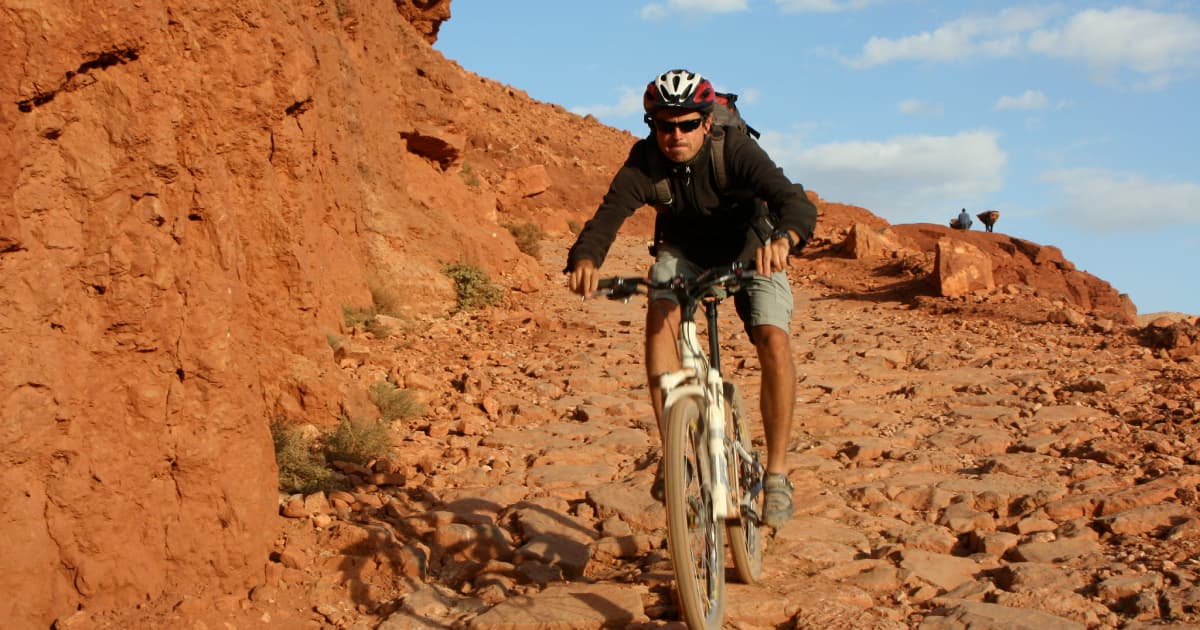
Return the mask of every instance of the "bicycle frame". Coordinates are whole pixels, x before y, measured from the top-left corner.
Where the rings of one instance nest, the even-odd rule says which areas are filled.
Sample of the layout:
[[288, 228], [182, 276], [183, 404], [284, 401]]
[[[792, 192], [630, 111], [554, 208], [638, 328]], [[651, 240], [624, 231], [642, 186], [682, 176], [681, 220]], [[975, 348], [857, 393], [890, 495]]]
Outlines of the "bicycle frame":
[[726, 435], [725, 430], [725, 402], [723, 394], [723, 380], [719, 366], [719, 347], [717, 329], [717, 299], [706, 297], [703, 301], [710, 345], [708, 356], [701, 349], [695, 320], [696, 300], [686, 300], [681, 306], [681, 314], [679, 348], [682, 366], [680, 370], [661, 375], [660, 383], [664, 396], [663, 418], [670, 417], [669, 410], [681, 399], [693, 396], [703, 399], [705, 410], [702, 431], [707, 447], [707, 458], [705, 462], [709, 468], [699, 477], [708, 484], [714, 520], [723, 520], [736, 516], [736, 511], [730, 509], [730, 501]]
[[[678, 347], [681, 368], [657, 377], [663, 394], [664, 485], [668, 543], [677, 582], [682, 619], [691, 627], [719, 628], [723, 617], [725, 573], [724, 558], [726, 530], [731, 536], [728, 547], [741, 580], [753, 584], [760, 574], [762, 551], [757, 504], [761, 496], [761, 468], [757, 453], [750, 450], [745, 413], [737, 388], [725, 383], [720, 369], [717, 305], [753, 275], [738, 263], [724, 268], [710, 269], [691, 281], [678, 276], [668, 281], [653, 281], [643, 278], [607, 278], [600, 281], [598, 291], [612, 299], [627, 299], [645, 288], [671, 291], [678, 298], [680, 311]], [[702, 304], [707, 324], [708, 340], [707, 353], [701, 344], [695, 314]]]

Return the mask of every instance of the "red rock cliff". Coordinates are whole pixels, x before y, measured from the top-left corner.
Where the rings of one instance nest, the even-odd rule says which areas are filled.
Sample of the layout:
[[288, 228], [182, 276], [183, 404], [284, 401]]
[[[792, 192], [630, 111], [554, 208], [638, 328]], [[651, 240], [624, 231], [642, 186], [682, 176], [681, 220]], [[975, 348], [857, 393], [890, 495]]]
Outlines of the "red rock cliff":
[[[232, 9], [223, 4], [166, 2], [134, 5], [58, 0], [0, 9], [0, 191], [0, 374], [2, 499], [0, 503], [1, 617], [40, 627], [78, 607], [125, 607], [169, 593], [228, 590], [260, 581], [277, 509], [276, 472], [267, 422], [278, 415], [325, 424], [361, 396], [337, 371], [326, 335], [342, 332], [342, 307], [370, 304], [369, 284], [383, 277], [415, 312], [447, 309], [454, 292], [438, 261], [469, 258], [519, 283], [522, 259], [495, 214], [504, 169], [530, 166], [530, 159], [487, 153], [516, 131], [470, 131], [464, 122], [498, 112], [556, 121], [608, 139], [575, 143], [617, 147], [550, 170], [550, 177], [603, 180], [604, 166], [620, 160], [619, 133], [546, 104], [520, 105], [527, 96], [464, 72], [429, 48], [450, 2], [351, 1], [293, 3], [249, 0]], [[561, 192], [507, 202], [510, 210], [553, 204], [564, 215], [570, 206]], [[470, 148], [478, 153], [474, 182], [462, 176], [462, 155]], [[449, 147], [433, 157], [422, 142]]]

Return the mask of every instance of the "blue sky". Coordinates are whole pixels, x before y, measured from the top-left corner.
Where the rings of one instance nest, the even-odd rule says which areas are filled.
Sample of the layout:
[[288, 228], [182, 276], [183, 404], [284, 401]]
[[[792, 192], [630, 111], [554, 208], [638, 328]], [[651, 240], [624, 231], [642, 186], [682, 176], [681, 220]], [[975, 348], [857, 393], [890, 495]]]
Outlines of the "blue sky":
[[683, 67], [705, 74], [719, 90], [737, 92], [744, 117], [763, 134], [762, 143], [790, 177], [830, 201], [863, 206], [892, 223], [946, 223], [960, 209], [1001, 211], [996, 231], [1062, 249], [1067, 259], [1131, 296], [1141, 313], [1200, 310], [1200, 114], [1200, 2], [1176, 0], [1040, 3], [969, 0], [604, 0], [453, 0], [451, 19], [442, 25], [435, 48], [466, 69], [526, 91], [532, 97], [643, 135], [640, 99], [646, 82], [667, 69]]

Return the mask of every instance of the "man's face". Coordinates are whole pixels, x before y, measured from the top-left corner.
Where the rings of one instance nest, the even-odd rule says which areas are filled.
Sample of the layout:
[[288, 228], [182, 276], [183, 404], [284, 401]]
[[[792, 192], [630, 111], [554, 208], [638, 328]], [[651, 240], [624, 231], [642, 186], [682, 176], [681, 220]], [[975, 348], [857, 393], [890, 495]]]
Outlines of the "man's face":
[[[703, 144], [704, 138], [711, 128], [711, 118], [704, 115], [699, 112], [682, 110], [661, 110], [654, 115], [655, 139], [660, 150], [669, 159], [678, 163], [686, 162], [696, 156]], [[689, 127], [693, 128], [689, 131], [685, 130]]]

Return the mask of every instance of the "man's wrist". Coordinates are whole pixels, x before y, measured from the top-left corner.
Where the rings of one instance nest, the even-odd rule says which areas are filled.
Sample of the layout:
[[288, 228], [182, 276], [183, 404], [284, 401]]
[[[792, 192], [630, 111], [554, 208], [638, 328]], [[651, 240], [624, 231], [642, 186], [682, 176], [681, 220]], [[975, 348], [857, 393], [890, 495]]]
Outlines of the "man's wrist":
[[787, 239], [789, 252], [796, 247], [796, 239], [792, 235], [791, 230], [776, 229], [771, 235], [771, 240]]

